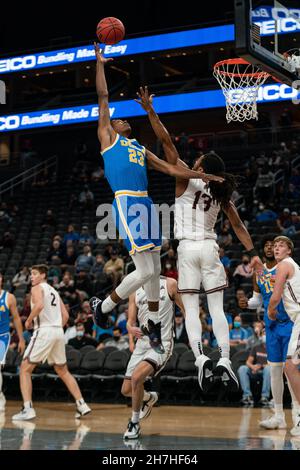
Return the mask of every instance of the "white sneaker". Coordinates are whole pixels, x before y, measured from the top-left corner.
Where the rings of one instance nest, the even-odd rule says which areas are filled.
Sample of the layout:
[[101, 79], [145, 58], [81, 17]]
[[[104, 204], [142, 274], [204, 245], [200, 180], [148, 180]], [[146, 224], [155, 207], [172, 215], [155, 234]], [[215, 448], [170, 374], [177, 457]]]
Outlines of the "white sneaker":
[[238, 380], [233, 371], [231, 367], [231, 361], [227, 358], [220, 358], [215, 369], [213, 371], [215, 375], [219, 375], [221, 377], [222, 383], [227, 389], [227, 390], [234, 391], [238, 391], [239, 389], [239, 384]]
[[125, 438], [123, 439], [136, 439], [139, 437], [140, 433], [140, 427], [139, 423], [134, 423], [130, 420], [128, 424], [127, 430], [125, 432], [123, 437]]
[[6, 411], [5, 410], [6, 400], [4, 395], [3, 392], [0, 392], [0, 412]]
[[140, 420], [143, 419], [148, 418], [151, 413], [152, 409], [154, 405], [158, 400], [158, 394], [155, 392], [150, 392], [150, 397], [147, 401], [143, 401], [142, 407], [140, 411], [140, 415], [139, 416]]
[[200, 388], [205, 392], [208, 392], [211, 387], [213, 384], [213, 371], [212, 373], [213, 364], [212, 360], [210, 358], [203, 354], [202, 354], [196, 358], [195, 364], [198, 369], [198, 380]]
[[36, 417], [36, 413], [34, 409], [32, 408], [23, 408], [20, 413], [13, 415], [12, 420], [15, 421], [26, 421], [28, 420], [33, 419]]
[[287, 425], [286, 424], [285, 415], [279, 416], [275, 414], [266, 419], [259, 422], [259, 426], [265, 429], [273, 430], [276, 429], [286, 429]]
[[294, 426], [290, 431], [290, 433], [294, 436], [300, 436], [300, 415], [299, 413], [293, 417]]
[[75, 418], [78, 419], [88, 414], [92, 411], [88, 405], [85, 402], [80, 405], [77, 405], [77, 413], [75, 414]]

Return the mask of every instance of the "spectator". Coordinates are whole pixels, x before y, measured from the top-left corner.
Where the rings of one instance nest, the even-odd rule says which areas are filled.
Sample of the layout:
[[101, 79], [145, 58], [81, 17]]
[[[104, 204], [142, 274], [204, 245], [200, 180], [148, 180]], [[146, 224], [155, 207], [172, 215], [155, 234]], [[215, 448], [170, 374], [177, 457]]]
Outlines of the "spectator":
[[12, 218], [9, 214], [7, 210], [7, 206], [6, 203], [2, 203], [0, 207], [0, 223], [3, 222], [9, 224], [11, 223], [13, 219]]
[[56, 224], [56, 220], [54, 216], [53, 211], [49, 209], [46, 214], [45, 219], [44, 217], [42, 228], [44, 229], [48, 227], [54, 227]]
[[300, 188], [300, 175], [299, 170], [298, 168], [294, 168], [293, 170], [292, 168], [291, 176], [289, 182], [289, 183], [293, 184], [296, 188]]
[[237, 266], [233, 274], [233, 278], [234, 282], [236, 288], [238, 288], [243, 281], [247, 279], [251, 279], [253, 275], [253, 269], [250, 265], [250, 258], [248, 255], [244, 254], [242, 258], [242, 263]]
[[67, 301], [70, 305], [72, 307], [76, 305], [79, 301], [79, 297], [76, 291], [74, 280], [72, 276], [67, 270], [64, 274], [62, 281], [60, 283], [57, 288], [61, 297], [62, 297], [63, 303]]
[[76, 232], [75, 231], [74, 226], [71, 224], [69, 224], [67, 229], [67, 233], [65, 235], [63, 240], [63, 244], [66, 245], [68, 240], [72, 240], [73, 243], [77, 243], [79, 240], [79, 234]]
[[97, 279], [104, 271], [104, 267], [105, 263], [104, 257], [100, 254], [97, 254], [95, 260], [95, 262], [92, 268], [91, 269], [90, 273], [93, 277]]
[[178, 272], [176, 267], [176, 263], [175, 259], [166, 258], [165, 264], [164, 266], [163, 275], [167, 277], [174, 278], [172, 279], [178, 280]]
[[285, 208], [282, 213], [279, 217], [276, 222], [279, 229], [282, 232], [286, 229], [290, 227], [292, 224], [292, 220], [290, 212], [291, 211], [287, 208]]
[[294, 184], [290, 183], [288, 187], [287, 196], [288, 199], [294, 200], [294, 199], [298, 200], [300, 197], [300, 188], [295, 186]]
[[288, 237], [292, 237], [294, 235], [299, 233], [300, 231], [300, 217], [299, 217], [297, 212], [295, 211], [294, 210], [291, 214], [291, 226], [283, 230], [282, 234]]
[[224, 267], [227, 275], [228, 276], [231, 263], [231, 259], [226, 255], [225, 254], [224, 248], [220, 247], [219, 252], [219, 254], [220, 260]]
[[104, 176], [104, 172], [102, 168], [101, 167], [97, 167], [92, 173], [91, 177], [91, 181], [95, 182], [99, 182]]
[[85, 269], [89, 272], [95, 262], [95, 258], [92, 254], [91, 248], [88, 244], [83, 247], [83, 253], [77, 257], [75, 264], [78, 272], [83, 269]]
[[8, 231], [4, 233], [2, 238], [0, 242], [0, 250], [8, 248], [11, 249], [14, 247], [15, 241], [15, 236], [10, 232]]
[[60, 242], [58, 240], [55, 240], [52, 242], [52, 246], [49, 251], [47, 258], [47, 262], [50, 264], [55, 264], [53, 265], [61, 264], [63, 254]]
[[230, 233], [230, 229], [227, 225], [223, 225], [223, 226], [218, 237], [218, 243], [221, 248], [228, 248], [232, 243], [233, 239], [231, 234]]
[[189, 344], [188, 336], [186, 330], [184, 317], [181, 311], [177, 311], [175, 314], [175, 333], [174, 342], [177, 343], [183, 343], [187, 345]]
[[262, 342], [251, 349], [246, 365], [239, 366], [238, 373], [243, 394], [241, 402], [244, 405], [252, 406], [254, 402], [253, 399], [250, 384], [251, 386], [251, 381], [255, 380], [259, 377], [262, 377], [263, 381], [261, 394], [261, 398], [259, 403], [263, 406], [269, 406], [270, 386], [270, 367], [267, 363], [267, 355], [265, 341], [265, 333], [262, 337]]
[[95, 242], [94, 238], [90, 235], [88, 226], [83, 224], [81, 232], [79, 236], [79, 245], [83, 245], [88, 244], [92, 247], [94, 246]]
[[255, 188], [255, 193], [259, 199], [264, 201], [268, 201], [273, 197], [274, 193], [274, 174], [269, 170], [268, 165], [265, 165], [264, 167], [259, 170], [259, 174], [256, 183], [254, 190]]
[[90, 298], [93, 294], [93, 287], [92, 283], [90, 279], [86, 268], [81, 268], [78, 273], [76, 277], [75, 286], [81, 300], [82, 301], [83, 301], [88, 298]]
[[29, 293], [27, 294], [26, 294], [23, 301], [23, 305], [22, 309], [20, 313], [20, 316], [22, 323], [26, 323], [25, 322], [30, 314], [31, 310], [31, 306], [30, 299], [31, 297]]
[[121, 330], [118, 326], [114, 326], [116, 327], [113, 327], [113, 335], [111, 339], [106, 341], [104, 342], [106, 343], [100, 343], [104, 346], [102, 347], [101, 348], [101, 344], [97, 349], [104, 349], [102, 348], [104, 347], [108, 347], [111, 346], [115, 347], [119, 350], [123, 350], [128, 349], [129, 345], [129, 339], [127, 335], [126, 336], [122, 336], [122, 332]]
[[111, 277], [113, 284], [113, 288], [115, 288], [120, 280], [123, 274], [124, 270], [124, 263], [123, 259], [118, 256], [118, 254], [117, 250], [113, 249], [112, 248], [110, 256], [110, 260], [105, 263], [104, 267], [104, 271], [107, 275]]
[[67, 246], [65, 254], [62, 255], [62, 261], [61, 259], [62, 264], [61, 267], [62, 269], [66, 269], [70, 266], [74, 266], [77, 259], [77, 254], [73, 245], [68, 245], [70, 246]]
[[251, 350], [254, 347], [262, 342], [262, 337], [264, 330], [264, 326], [263, 322], [259, 321], [255, 321], [254, 323], [253, 321], [253, 334], [249, 337], [248, 338], [247, 345], [247, 349]]
[[76, 328], [76, 337], [73, 337], [75, 338], [69, 340], [68, 343], [70, 345], [74, 348], [78, 350], [85, 346], [90, 345], [94, 346], [96, 348], [98, 344], [96, 340], [90, 336], [86, 334], [85, 329], [85, 325], [82, 323], [77, 323]]
[[66, 325], [66, 329], [64, 335], [65, 340], [65, 344], [69, 344], [68, 343], [71, 339], [76, 338], [77, 334], [77, 329], [76, 327], [74, 318], [71, 317], [70, 316]]
[[266, 208], [264, 204], [262, 203], [260, 203], [258, 209], [258, 211], [256, 215], [256, 221], [259, 222], [266, 222], [274, 220], [275, 221], [276, 220], [278, 216], [275, 212], [270, 209]]
[[30, 283], [30, 274], [29, 269], [27, 266], [23, 266], [21, 270], [15, 275], [12, 281], [12, 284], [14, 288], [15, 289], [23, 285], [24, 285], [28, 286]]
[[248, 337], [248, 335], [247, 331], [243, 328], [242, 327], [242, 323], [240, 315], [234, 316], [233, 329], [229, 331], [230, 345], [231, 346], [241, 345], [241, 344], [246, 346]]
[[93, 207], [94, 196], [92, 192], [89, 189], [88, 185], [85, 185], [84, 187], [84, 191], [81, 192], [79, 196], [79, 202], [81, 209], [88, 209]]

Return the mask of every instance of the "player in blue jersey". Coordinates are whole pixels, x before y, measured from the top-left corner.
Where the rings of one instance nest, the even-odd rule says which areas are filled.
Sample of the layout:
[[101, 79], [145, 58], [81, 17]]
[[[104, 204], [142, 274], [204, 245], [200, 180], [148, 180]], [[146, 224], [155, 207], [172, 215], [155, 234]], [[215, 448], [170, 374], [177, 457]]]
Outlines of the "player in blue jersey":
[[97, 62], [96, 69], [96, 87], [98, 96], [99, 108], [98, 138], [100, 142], [105, 168], [105, 175], [115, 195], [113, 205], [116, 225], [135, 264], [136, 270], [125, 277], [121, 283], [103, 302], [97, 296], [90, 299], [91, 308], [94, 314], [94, 322], [100, 326], [107, 325], [109, 318], [109, 314], [119, 302], [125, 299], [143, 285], [148, 299], [149, 316], [147, 324], [141, 326], [143, 333], [149, 336], [151, 346], [158, 352], [164, 354], [164, 349], [161, 343], [160, 323], [158, 321], [161, 264], [160, 263], [161, 235], [158, 216], [152, 200], [148, 195], [147, 168], [152, 168], [170, 175], [187, 179], [194, 178], [200, 178], [207, 182], [213, 180], [222, 182], [223, 178], [217, 177], [194, 171], [162, 161], [134, 139], [129, 139], [131, 132], [130, 124], [124, 120], [116, 119], [111, 121], [108, 100], [108, 92], [104, 69], [104, 65], [111, 60], [103, 57], [96, 43], [95, 48]]
[[[283, 408], [283, 396], [284, 388], [283, 375], [284, 365], [286, 360], [288, 345], [290, 340], [293, 324], [285, 310], [282, 299], [277, 308], [278, 313], [275, 321], [269, 319], [267, 314], [270, 299], [273, 291], [275, 279], [277, 263], [274, 256], [274, 246], [273, 237], [266, 237], [263, 241], [263, 249], [265, 261], [265, 270], [263, 276], [258, 277], [254, 274], [253, 285], [253, 296], [247, 301], [240, 300], [240, 308], [258, 309], [263, 305], [264, 309], [264, 318], [266, 334], [266, 342], [268, 362], [270, 366], [271, 380], [271, 388], [274, 401], [274, 415], [260, 422], [260, 426], [266, 429], [282, 429], [286, 428], [286, 423]], [[293, 416], [297, 414], [299, 409], [299, 405], [288, 381], [289, 388], [292, 398]]]
[[17, 333], [19, 337], [18, 350], [20, 354], [23, 354], [25, 347], [25, 342], [23, 336], [23, 330], [21, 321], [18, 312], [17, 307], [16, 300], [15, 296], [2, 289], [4, 279], [2, 274], [0, 272], [0, 412], [3, 412], [5, 409], [5, 405], [6, 401], [4, 395], [2, 391], [2, 384], [3, 382], [1, 369], [5, 364], [5, 360], [7, 352], [9, 347], [10, 341], [10, 314], [12, 315], [14, 323]]

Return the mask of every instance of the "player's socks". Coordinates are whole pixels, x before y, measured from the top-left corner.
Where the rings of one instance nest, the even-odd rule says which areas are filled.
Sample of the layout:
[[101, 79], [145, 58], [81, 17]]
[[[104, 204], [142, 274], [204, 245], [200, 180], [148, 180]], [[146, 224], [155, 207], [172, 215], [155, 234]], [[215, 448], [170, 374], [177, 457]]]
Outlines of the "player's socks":
[[104, 314], [111, 312], [118, 304], [113, 301], [109, 295], [102, 303], [101, 308], [101, 309]]
[[32, 403], [31, 401], [28, 401], [24, 402], [24, 408], [25, 410], [31, 408], [33, 408]]
[[133, 411], [132, 414], [131, 422], [133, 423], [137, 423], [139, 422], [140, 412], [140, 411], [137, 412]]

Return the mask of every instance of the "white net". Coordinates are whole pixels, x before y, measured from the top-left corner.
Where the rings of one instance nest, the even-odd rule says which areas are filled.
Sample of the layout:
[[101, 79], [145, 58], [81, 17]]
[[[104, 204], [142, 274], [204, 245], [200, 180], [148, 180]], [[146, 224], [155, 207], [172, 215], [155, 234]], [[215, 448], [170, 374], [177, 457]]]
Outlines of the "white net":
[[247, 62], [242, 59], [230, 59], [217, 63], [214, 67], [213, 75], [218, 81], [221, 87], [226, 100], [226, 105], [227, 109], [226, 118], [228, 123], [235, 121], [244, 122], [245, 120], [258, 119], [257, 103], [258, 89], [266, 80], [270, 75], [263, 71], [256, 66]]

